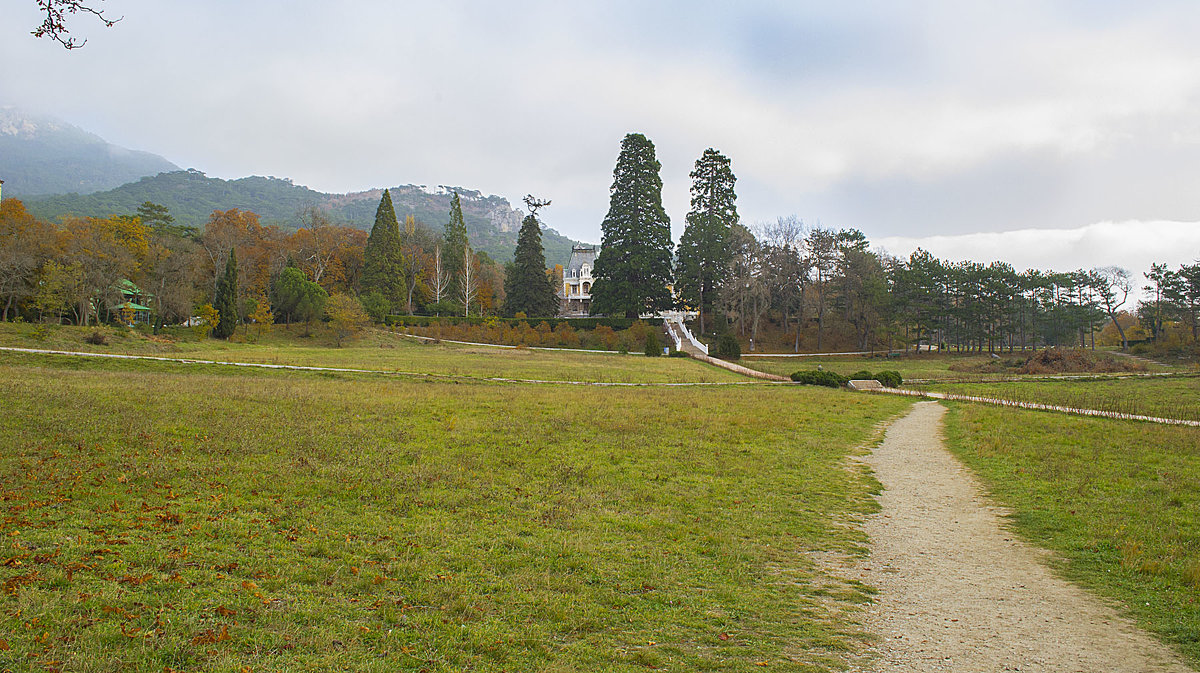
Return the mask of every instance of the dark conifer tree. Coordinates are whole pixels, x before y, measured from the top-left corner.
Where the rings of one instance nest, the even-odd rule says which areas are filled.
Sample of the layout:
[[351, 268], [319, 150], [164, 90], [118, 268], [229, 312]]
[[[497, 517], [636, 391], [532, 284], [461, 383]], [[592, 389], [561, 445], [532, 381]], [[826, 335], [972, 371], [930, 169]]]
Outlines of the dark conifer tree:
[[693, 180], [691, 191], [691, 209], [686, 218], [686, 226], [679, 243], [676, 271], [676, 291], [685, 303], [699, 312], [700, 332], [705, 330], [705, 315], [711, 315], [719, 286], [726, 278], [730, 259], [729, 236], [732, 227], [739, 223], [734, 190], [736, 179], [730, 168], [730, 160], [715, 149], [709, 148], [699, 158], [690, 176]]
[[449, 278], [448, 291], [450, 297], [460, 297], [462, 293], [461, 279], [459, 275], [463, 268], [468, 250], [468, 237], [459, 194], [454, 192], [451, 199], [449, 220], [445, 228], [445, 245], [442, 253], [443, 263], [446, 269], [451, 270]]
[[219, 313], [218, 323], [211, 332], [217, 338], [227, 339], [234, 334], [238, 322], [237, 299], [238, 273], [235, 251], [231, 248], [223, 275], [218, 278], [213, 306]]
[[402, 247], [398, 224], [389, 190], [385, 190], [378, 206], [374, 224], [368, 239], [364, 253], [361, 287], [364, 293], [380, 292], [388, 301], [393, 311], [405, 306], [406, 292], [404, 281]]
[[515, 316], [519, 311], [529, 317], [554, 317], [558, 311], [558, 302], [553, 281], [546, 271], [544, 250], [541, 240], [541, 229], [537, 214], [539, 208], [549, 205], [549, 201], [541, 202], [530, 195], [525, 198], [525, 202], [530, 211], [524, 219], [519, 233], [514, 262], [507, 269], [505, 281], [505, 298], [502, 311], [505, 316]]
[[624, 139], [614, 172], [614, 180], [610, 190], [610, 208], [602, 224], [602, 247], [592, 274], [597, 278], [592, 288], [591, 313], [596, 314], [621, 315], [634, 319], [641, 313], [671, 308], [672, 300], [668, 287], [672, 281], [672, 245], [669, 220], [661, 200], [662, 182], [659, 173], [661, 166], [656, 157], [653, 143], [643, 135], [630, 133]]

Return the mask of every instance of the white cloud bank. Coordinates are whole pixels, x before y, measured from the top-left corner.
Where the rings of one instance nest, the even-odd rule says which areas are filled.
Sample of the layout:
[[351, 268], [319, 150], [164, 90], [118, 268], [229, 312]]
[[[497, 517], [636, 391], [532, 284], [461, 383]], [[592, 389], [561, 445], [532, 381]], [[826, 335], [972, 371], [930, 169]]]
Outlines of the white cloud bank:
[[872, 242], [893, 255], [906, 257], [919, 247], [941, 259], [955, 261], [969, 260], [981, 262], [1002, 261], [1010, 263], [1018, 270], [1032, 269], [1065, 271], [1115, 265], [1129, 269], [1139, 287], [1144, 281], [1143, 273], [1149, 270], [1152, 263], [1165, 263], [1172, 267], [1200, 261], [1200, 222], [1130, 220], [1119, 222], [1106, 221], [1069, 229], [1025, 229], [1008, 231], [913, 237], [882, 237]]
[[[628, 131], [642, 131], [657, 144], [666, 202], [678, 238], [689, 203], [689, 170], [706, 147], [716, 147], [732, 158], [743, 220], [752, 224], [791, 214], [835, 228], [857, 228], [874, 237], [900, 234], [973, 241], [972, 232], [1072, 226], [1086, 222], [1137, 220], [1114, 226], [1126, 232], [1200, 217], [1200, 67], [1200, 42], [1195, 39], [1200, 3], [1152, 0], [1137, 3], [955, 2], [950, 1], [813, 3], [749, 0], [739, 3], [619, 0], [565, 4], [549, 0], [331, 3], [324, 0], [278, 2], [107, 0], [113, 14], [126, 17], [110, 31], [83, 16], [72, 23], [88, 47], [71, 53], [27, 33], [40, 22], [36, 2], [11, 2], [0, 30], [0, 61], [12, 65], [0, 79], [0, 101], [51, 113], [122, 146], [152, 151], [215, 176], [280, 175], [322, 191], [351, 191], [405, 183], [460, 185], [506, 196], [515, 204], [526, 192], [554, 200], [546, 223], [580, 240], [597, 240], [621, 138]], [[1061, 268], [1093, 262], [1077, 258], [1039, 257], [1036, 264]], [[1058, 233], [1029, 234], [1029, 249], [1043, 252]], [[1148, 260], [1117, 254], [1112, 261], [1134, 268]]]

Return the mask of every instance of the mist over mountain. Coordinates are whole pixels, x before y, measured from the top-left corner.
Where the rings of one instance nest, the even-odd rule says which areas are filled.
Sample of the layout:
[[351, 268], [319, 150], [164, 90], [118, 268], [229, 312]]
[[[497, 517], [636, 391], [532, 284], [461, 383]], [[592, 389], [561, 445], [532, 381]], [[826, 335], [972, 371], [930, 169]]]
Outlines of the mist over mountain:
[[0, 180], [4, 180], [4, 194], [24, 198], [31, 196], [68, 192], [85, 193], [111, 189], [145, 176], [180, 169], [162, 156], [116, 146], [91, 133], [50, 116], [29, 113], [14, 107], [0, 107]]

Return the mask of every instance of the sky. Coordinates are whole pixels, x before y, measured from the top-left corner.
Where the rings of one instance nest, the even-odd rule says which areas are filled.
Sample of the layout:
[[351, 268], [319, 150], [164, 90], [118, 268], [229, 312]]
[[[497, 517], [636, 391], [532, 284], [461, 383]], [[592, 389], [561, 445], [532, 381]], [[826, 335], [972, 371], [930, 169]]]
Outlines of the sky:
[[1190, 264], [1200, 252], [1200, 9], [1200, 2], [1055, 0], [866, 2], [538, 1], [417, 3], [374, 0], [102, 0], [105, 10], [122, 21], [108, 30], [87, 16], [75, 16], [70, 27], [87, 45], [71, 52], [27, 34], [40, 20], [34, 0], [12, 0], [0, 28], [0, 102], [60, 117], [119, 145], [152, 152], [219, 178], [276, 175], [322, 191], [346, 192], [399, 184], [456, 185], [505, 196], [516, 206], [527, 192], [554, 201], [542, 214], [549, 225], [576, 239], [598, 242], [621, 137], [639, 131], [654, 141], [662, 167], [664, 203], [678, 239], [689, 204], [689, 172], [704, 149], [714, 146], [732, 159], [742, 221], [751, 226], [794, 214], [813, 226], [858, 229], [892, 254], [906, 255], [919, 246], [948, 259], [1005, 260], [1020, 268], [1067, 269], [1121, 264], [1139, 275], [1153, 261]]

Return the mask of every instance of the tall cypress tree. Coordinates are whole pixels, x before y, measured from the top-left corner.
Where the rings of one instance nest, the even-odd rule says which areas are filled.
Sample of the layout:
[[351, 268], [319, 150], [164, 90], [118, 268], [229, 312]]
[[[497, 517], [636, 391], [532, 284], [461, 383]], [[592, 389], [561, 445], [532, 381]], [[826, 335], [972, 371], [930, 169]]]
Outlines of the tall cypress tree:
[[718, 288], [727, 276], [730, 257], [729, 236], [732, 227], [739, 223], [734, 189], [736, 178], [731, 170], [729, 159], [713, 148], [708, 148], [698, 160], [690, 176], [693, 180], [691, 191], [691, 209], [686, 217], [686, 227], [682, 235], [678, 249], [675, 287], [681, 299], [699, 312], [700, 332], [704, 331], [705, 315], [711, 315]]
[[213, 306], [219, 313], [218, 323], [211, 332], [217, 338], [227, 339], [234, 334], [238, 320], [237, 297], [238, 274], [235, 250], [231, 248], [226, 264], [224, 272], [217, 282]]
[[364, 253], [364, 263], [361, 284], [364, 293], [377, 292], [381, 293], [391, 305], [391, 310], [397, 310], [406, 305], [406, 289], [404, 279], [403, 255], [398, 223], [389, 190], [385, 190], [378, 206], [374, 224], [368, 239]]
[[524, 199], [531, 212], [524, 218], [520, 231], [513, 263], [507, 268], [504, 288], [505, 298], [502, 310], [503, 314], [511, 317], [520, 311], [529, 317], [554, 317], [559, 309], [553, 281], [546, 272], [544, 249], [541, 240], [541, 229], [537, 214], [539, 208], [549, 205], [549, 201], [541, 202], [530, 195]]
[[451, 271], [448, 286], [449, 296], [455, 298], [460, 297], [462, 291], [459, 273], [463, 270], [468, 247], [468, 237], [459, 194], [454, 192], [451, 198], [449, 220], [445, 227], [445, 244], [442, 254], [444, 266]]
[[597, 278], [592, 288], [591, 312], [636, 318], [640, 313], [671, 308], [672, 299], [668, 286], [672, 281], [672, 245], [669, 219], [662, 205], [662, 181], [659, 173], [661, 166], [656, 157], [653, 143], [642, 134], [630, 133], [624, 139], [614, 172], [614, 180], [610, 190], [610, 208], [602, 224], [602, 247], [592, 274]]

